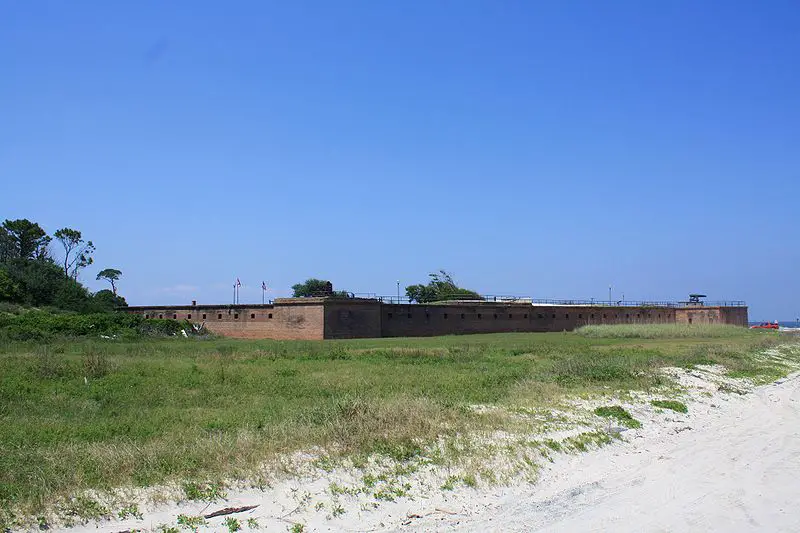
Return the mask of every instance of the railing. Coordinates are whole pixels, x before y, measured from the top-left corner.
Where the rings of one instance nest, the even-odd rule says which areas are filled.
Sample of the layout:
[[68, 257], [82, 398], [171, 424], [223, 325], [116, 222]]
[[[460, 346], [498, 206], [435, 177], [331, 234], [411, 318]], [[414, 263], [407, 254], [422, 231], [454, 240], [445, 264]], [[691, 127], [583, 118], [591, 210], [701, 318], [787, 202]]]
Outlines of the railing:
[[[439, 302], [451, 300], [462, 302], [489, 303], [516, 303], [536, 305], [583, 306], [628, 307], [679, 307], [696, 306], [719, 307], [745, 307], [747, 302], [738, 300], [730, 301], [709, 301], [697, 303], [684, 301], [653, 301], [631, 300], [607, 301], [591, 299], [548, 299], [512, 296], [506, 295], [481, 295], [482, 300], [469, 300], [462, 295], [453, 295], [449, 297], [445, 297]], [[413, 304], [407, 297], [387, 296], [372, 296], [365, 296], [376, 299], [383, 303], [394, 304]]]

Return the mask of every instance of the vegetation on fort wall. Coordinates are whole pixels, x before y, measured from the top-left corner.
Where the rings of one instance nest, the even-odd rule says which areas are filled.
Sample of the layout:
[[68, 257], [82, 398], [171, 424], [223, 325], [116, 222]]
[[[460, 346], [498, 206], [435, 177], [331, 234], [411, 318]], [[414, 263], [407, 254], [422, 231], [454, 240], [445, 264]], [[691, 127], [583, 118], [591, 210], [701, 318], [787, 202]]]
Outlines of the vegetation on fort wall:
[[[731, 336], [702, 339], [669, 338], [649, 339], [591, 338], [571, 333], [518, 333], [426, 338], [325, 341], [252, 341], [220, 339], [198, 342], [180, 338], [139, 340], [61, 339], [35, 343], [0, 340], [0, 525], [13, 523], [15, 515], [34, 513], [84, 489], [109, 489], [123, 485], [144, 486], [168, 481], [199, 482], [252, 475], [265, 462], [283, 453], [320, 446], [336, 454], [383, 454], [401, 461], [423, 453], [424, 446], [440, 436], [454, 436], [476, 430], [506, 429], [514, 421], [491, 410], [475, 411], [476, 404], [528, 410], [556, 406], [565, 396], [651, 389], [667, 383], [659, 367], [719, 363], [741, 376], [774, 376], [786, 371], [781, 366], [767, 366], [753, 354], [780, 341], [771, 334], [738, 335], [731, 330]], [[64, 318], [31, 313], [3, 321], [25, 332], [27, 327], [60, 334], [171, 322], [142, 320], [132, 315], [68, 315]]]
[[454, 300], [484, 300], [477, 292], [465, 288], [459, 287], [450, 274], [442, 269], [438, 272], [429, 274], [430, 280], [426, 285], [421, 284], [411, 285], [406, 287], [406, 295], [408, 299], [417, 303], [427, 303]]

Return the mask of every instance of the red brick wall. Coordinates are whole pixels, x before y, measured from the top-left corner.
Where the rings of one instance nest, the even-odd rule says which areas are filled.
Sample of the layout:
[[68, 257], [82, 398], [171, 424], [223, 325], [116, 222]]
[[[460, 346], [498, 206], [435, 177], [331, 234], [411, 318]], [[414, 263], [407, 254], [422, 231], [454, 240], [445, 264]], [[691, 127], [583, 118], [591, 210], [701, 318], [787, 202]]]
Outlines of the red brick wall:
[[322, 302], [317, 302], [303, 305], [241, 306], [209, 306], [156, 308], [152, 307], [138, 309], [132, 307], [129, 312], [133, 312], [153, 318], [174, 318], [180, 320], [185, 319], [197, 324], [204, 323], [207, 330], [217, 334], [237, 338], [290, 340], [291, 339], [316, 340], [323, 339], [324, 316]]
[[344, 300], [313, 298], [275, 300], [275, 305], [259, 306], [214, 306], [129, 308], [127, 312], [134, 312], [154, 318], [187, 319], [195, 323], [204, 322], [209, 331], [229, 337], [315, 340], [319, 339], [391, 337], [504, 332], [538, 332], [572, 330], [586, 324], [658, 323], [714, 323], [747, 324], [747, 307], [689, 307], [685, 308], [568, 306], [549, 306], [503, 303], [432, 305], [413, 305], [383, 304], [374, 300]]

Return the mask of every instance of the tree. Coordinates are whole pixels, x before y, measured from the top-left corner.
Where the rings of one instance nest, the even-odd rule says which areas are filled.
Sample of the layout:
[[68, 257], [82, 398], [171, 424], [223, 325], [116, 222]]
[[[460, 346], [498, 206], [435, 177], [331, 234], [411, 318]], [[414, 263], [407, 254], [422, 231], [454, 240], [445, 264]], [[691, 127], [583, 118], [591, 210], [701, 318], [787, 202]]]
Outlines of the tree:
[[96, 312], [109, 312], [113, 311], [118, 307], [127, 307], [127, 303], [124, 298], [115, 294], [111, 291], [107, 289], [103, 289], [94, 294], [92, 298], [94, 310]]
[[122, 274], [120, 270], [109, 268], [100, 271], [97, 275], [96, 280], [104, 279], [110, 282], [112, 289], [113, 294], [116, 295], [117, 293], [115, 282], [118, 281]]
[[11, 300], [18, 303], [37, 306], [46, 305], [53, 305], [59, 292], [66, 281], [61, 268], [49, 260], [37, 261], [39, 260], [12, 259], [2, 263], [2, 267], [11, 279], [14, 286], [17, 287], [16, 294]]
[[4, 261], [10, 259], [48, 259], [48, 245], [52, 240], [38, 224], [25, 219], [10, 220], [6, 219], [3, 223], [0, 232], [0, 260]]
[[321, 297], [330, 296], [343, 298], [347, 298], [351, 295], [346, 291], [333, 291], [331, 282], [314, 278], [308, 278], [305, 282], [296, 284], [292, 286], [293, 294], [294, 297]]
[[79, 270], [93, 263], [93, 259], [91, 255], [96, 249], [91, 241], [84, 242], [80, 231], [68, 228], [61, 228], [53, 234], [63, 245], [65, 252], [64, 262], [63, 267], [65, 276], [76, 280]]
[[438, 273], [433, 273], [429, 274], [430, 280], [427, 285], [418, 284], [412, 285], [406, 287], [406, 294], [409, 300], [421, 303], [459, 299], [470, 300], [484, 300], [477, 292], [462, 288], [457, 285], [450, 274], [441, 269]]

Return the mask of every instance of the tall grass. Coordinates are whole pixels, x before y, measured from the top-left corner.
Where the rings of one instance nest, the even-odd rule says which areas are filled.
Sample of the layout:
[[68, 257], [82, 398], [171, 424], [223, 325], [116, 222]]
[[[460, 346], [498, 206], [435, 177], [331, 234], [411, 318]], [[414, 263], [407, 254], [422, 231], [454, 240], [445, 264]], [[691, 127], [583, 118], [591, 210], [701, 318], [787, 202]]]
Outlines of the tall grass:
[[711, 328], [703, 343], [666, 337], [663, 327], [658, 336], [633, 340], [566, 333], [520, 333], [413, 339], [374, 339], [339, 341], [250, 341], [223, 339], [202, 341], [181, 338], [126, 340], [56, 340], [36, 345], [0, 339], [0, 515], [13, 507], [32, 514], [65, 496], [87, 488], [108, 488], [128, 484], [145, 486], [172, 480], [208, 480], [220, 476], [247, 477], [266, 461], [286, 452], [320, 446], [339, 453], [383, 453], [401, 460], [419, 452], [421, 445], [440, 436], [501, 427], [505, 419], [475, 412], [472, 405], [541, 405], [578, 392], [643, 389], [664, 383], [657, 369], [665, 365], [722, 364], [745, 376], [762, 371], [752, 354], [778, 337], [746, 333], [738, 328]]
[[612, 338], [623, 339], [627, 338], [652, 339], [674, 339], [685, 338], [700, 339], [735, 338], [761, 336], [768, 332], [750, 330], [739, 326], [718, 324], [622, 324], [618, 325], [587, 325], [576, 330], [577, 335], [590, 338]]

